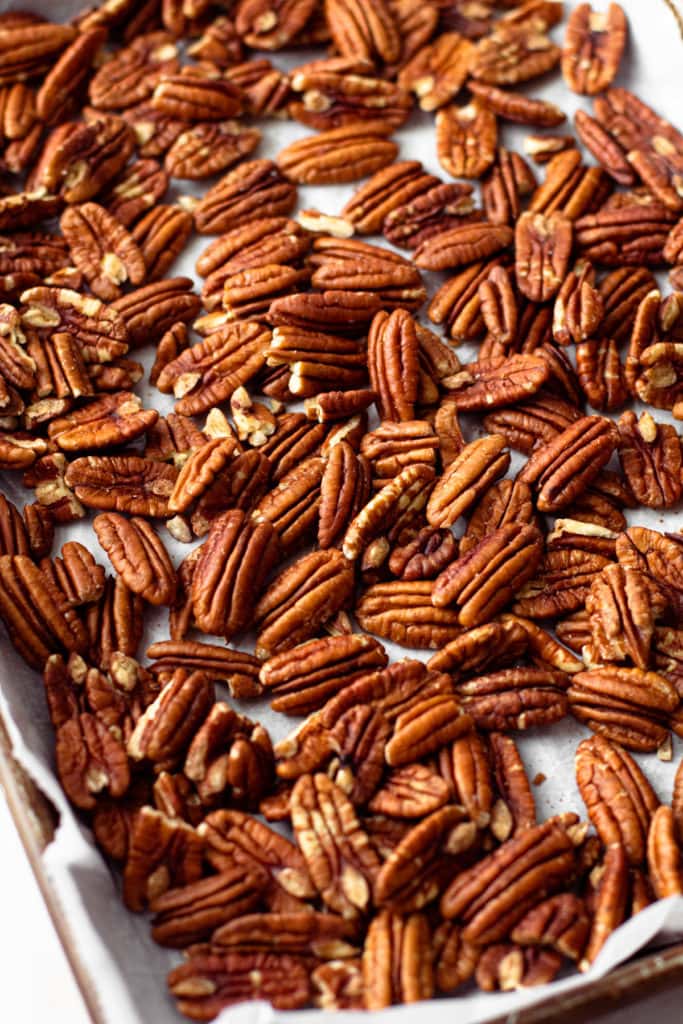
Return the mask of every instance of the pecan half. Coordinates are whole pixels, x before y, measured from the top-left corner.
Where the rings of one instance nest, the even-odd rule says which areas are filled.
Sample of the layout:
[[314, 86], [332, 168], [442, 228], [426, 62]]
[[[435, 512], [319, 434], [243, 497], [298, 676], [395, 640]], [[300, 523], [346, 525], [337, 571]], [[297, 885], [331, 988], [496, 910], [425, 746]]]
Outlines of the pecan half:
[[325, 8], [326, 18], [333, 41], [338, 51], [345, 57], [360, 58], [374, 62], [378, 59], [386, 63], [392, 63], [399, 59], [401, 47], [399, 32], [390, 8], [385, 0], [381, 0], [371, 8], [367, 8], [358, 0], [326, 0]]
[[302, 184], [337, 184], [354, 181], [367, 176], [391, 163], [398, 153], [398, 145], [386, 137], [392, 130], [393, 126], [379, 120], [368, 120], [359, 125], [355, 123], [321, 132], [314, 136], [293, 142], [278, 153], [277, 166], [289, 181]]
[[231, 952], [224, 954], [214, 952], [192, 956], [168, 974], [168, 986], [180, 1013], [194, 1020], [211, 1020], [224, 1008], [245, 1000], [265, 999], [282, 1011], [304, 1007], [310, 1000], [310, 986], [309, 969], [304, 960], [299, 957], [277, 953], [253, 953]]
[[654, 631], [654, 613], [647, 578], [641, 573], [618, 564], [606, 566], [592, 582], [590, 592], [586, 599], [586, 609], [589, 614], [593, 646], [599, 658], [609, 661], [622, 661], [629, 657], [638, 668], [647, 669], [650, 659], [650, 648]]
[[354, 608], [354, 614], [360, 626], [367, 631], [407, 647], [423, 649], [437, 649], [452, 640], [461, 630], [458, 613], [445, 607], [435, 607], [432, 601], [433, 584], [430, 580], [402, 581], [374, 584], [362, 592]]
[[453, 177], [480, 178], [492, 165], [496, 156], [497, 134], [497, 124], [495, 114], [476, 98], [464, 106], [451, 105], [438, 110], [435, 121], [437, 155], [440, 165]]
[[647, 853], [647, 860], [650, 878], [657, 898], [662, 899], [683, 893], [683, 874], [680, 861], [681, 854], [676, 832], [674, 813], [670, 807], [662, 805], [653, 814], [648, 834]]
[[647, 836], [652, 816], [659, 805], [659, 801], [649, 783], [632, 757], [619, 746], [600, 736], [595, 736], [581, 741], [576, 752], [576, 775], [578, 787], [590, 817], [605, 847], [624, 846], [630, 865], [639, 865], [645, 858]]
[[588, 3], [582, 3], [571, 12], [566, 29], [561, 65], [563, 77], [570, 89], [580, 94], [595, 95], [609, 87], [616, 76], [627, 39], [628, 25], [624, 12], [618, 3], [611, 3], [606, 13], [594, 11]]
[[532, 484], [538, 491], [537, 506], [541, 511], [550, 512], [566, 508], [587, 487], [609, 460], [616, 445], [616, 432], [611, 422], [600, 417], [582, 417], [532, 455], [519, 477], [524, 482]]
[[542, 539], [537, 527], [508, 524], [496, 530], [443, 571], [434, 582], [432, 589], [432, 602], [440, 609], [454, 603], [458, 608], [458, 620], [462, 626], [471, 627], [485, 623], [501, 610], [533, 575], [541, 558]]
[[430, 932], [426, 917], [414, 913], [405, 918], [384, 909], [370, 923], [363, 951], [364, 1002], [367, 1010], [379, 1010], [397, 1003], [409, 1003], [432, 997], [434, 988], [433, 973], [430, 951]]
[[148, 806], [143, 806], [136, 814], [131, 831], [127, 858], [123, 875], [123, 900], [129, 910], [139, 912], [169, 889], [197, 882], [202, 874], [203, 842], [194, 829], [176, 817], [172, 819]]
[[424, 765], [417, 763], [396, 768], [391, 772], [369, 802], [368, 809], [374, 813], [399, 818], [416, 818], [420, 819], [443, 806], [449, 799], [450, 794], [448, 786], [442, 778]]
[[504, 450], [505, 438], [494, 434], [474, 441], [464, 447], [437, 482], [430, 496], [426, 509], [427, 520], [432, 526], [445, 527], [452, 525], [509, 466], [509, 453]]
[[147, 520], [136, 517], [129, 520], [115, 512], [94, 517], [93, 527], [100, 543], [108, 555], [115, 568], [131, 591], [140, 595], [152, 605], [169, 605], [174, 602], [176, 591], [176, 580], [175, 571], [161, 539]]

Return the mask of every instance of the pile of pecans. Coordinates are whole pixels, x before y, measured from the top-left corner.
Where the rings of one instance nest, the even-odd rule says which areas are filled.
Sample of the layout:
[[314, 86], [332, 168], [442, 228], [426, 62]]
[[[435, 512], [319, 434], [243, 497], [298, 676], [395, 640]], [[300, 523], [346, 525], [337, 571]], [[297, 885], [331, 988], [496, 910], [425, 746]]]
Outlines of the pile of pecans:
[[[662, 805], [630, 751], [672, 757], [671, 732], [683, 737], [683, 539], [627, 522], [624, 509], [671, 509], [683, 495], [681, 439], [673, 424], [624, 408], [633, 398], [683, 420], [683, 293], [660, 294], [652, 270], [669, 266], [671, 286], [683, 288], [683, 136], [635, 95], [613, 85], [626, 40], [627, 22], [618, 3], [600, 15], [583, 2], [572, 9], [561, 48], [548, 35], [563, 14], [561, 2], [502, 0], [108, 0], [65, 26], [23, 12], [0, 14], [0, 465], [34, 492], [24, 511], [0, 497], [0, 617], [17, 652], [43, 676], [61, 783], [106, 855], [121, 867], [123, 899], [130, 911], [151, 913], [153, 939], [187, 955], [167, 981], [181, 1012], [204, 1021], [238, 1000], [263, 997], [277, 1007], [378, 1008], [456, 991], [472, 978], [485, 991], [547, 983], [568, 959], [584, 970], [619, 924], [657, 898], [683, 893], [683, 769], [677, 773], [671, 806]], [[533, 791], [511, 732], [550, 725], [571, 715], [590, 730], [575, 754], [577, 781], [592, 826], [568, 812], [538, 823]], [[595, 98], [574, 120], [578, 138], [597, 163], [586, 162], [555, 105], [510, 89], [559, 67], [570, 89]], [[392, 134], [417, 106], [435, 113], [436, 148], [446, 181], [400, 155]], [[338, 184], [367, 179], [337, 215], [295, 209], [298, 184]], [[314, 130], [271, 160], [253, 157], [261, 137], [255, 118], [289, 117]], [[217, 695], [215, 685], [302, 721], [274, 746], [266, 728]], [[70, 539], [53, 555], [55, 530], [93, 513], [94, 531], [114, 570], [110, 575], [85, 545]], [[148, 381], [176, 402], [164, 417], [133, 393], [144, 372], [136, 350], [157, 346]], [[167, 274], [193, 233], [215, 236], [196, 262], [204, 286]], [[328, 55], [285, 72], [256, 52], [321, 45]], [[498, 142], [505, 121], [532, 126], [524, 148], [545, 176]], [[167, 638], [139, 652], [149, 606], [169, 608]], [[221, 175], [202, 195], [164, 203], [173, 179], [197, 181]], [[200, 541], [175, 569], [158, 526], [179, 542]], [[417, 320], [431, 280], [422, 271], [444, 272], [426, 310], [442, 337]], [[381, 639], [432, 654], [391, 663]], [[462, 366], [452, 346], [476, 343], [477, 360]], [[527, 458], [512, 479], [510, 448]]]

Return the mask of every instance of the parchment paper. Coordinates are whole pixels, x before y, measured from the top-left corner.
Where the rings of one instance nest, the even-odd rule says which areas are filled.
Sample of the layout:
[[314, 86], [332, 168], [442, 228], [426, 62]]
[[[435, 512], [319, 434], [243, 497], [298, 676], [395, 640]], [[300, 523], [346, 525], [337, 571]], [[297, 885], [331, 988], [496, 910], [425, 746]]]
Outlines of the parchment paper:
[[[146, 916], [127, 913], [120, 900], [118, 883], [69, 806], [54, 775], [53, 737], [39, 676], [24, 664], [1, 632], [0, 637], [0, 708], [9, 730], [16, 757], [58, 809], [61, 819], [55, 840], [44, 853], [45, 868], [99, 996], [104, 1019], [116, 1024], [164, 1024], [181, 1021], [165, 988], [165, 975], [180, 955], [154, 946]], [[456, 1011], [459, 1024], [477, 1024], [596, 979], [653, 941], [659, 946], [683, 936], [683, 899], [674, 898], [655, 904], [621, 927], [609, 940], [591, 971], [524, 992], [486, 995], [468, 987], [464, 995], [382, 1011], [379, 1015], [406, 1023], [447, 1021]], [[667, 0], [621, 0], [630, 22], [630, 45], [617, 82], [635, 91], [658, 112], [681, 126], [683, 119], [683, 39]], [[534, 789], [540, 818], [557, 811], [584, 810], [574, 781], [573, 754], [586, 730], [571, 719], [551, 728], [516, 734], [530, 777], [542, 772], [547, 780]], [[419, 158], [430, 172], [448, 179], [435, 158], [433, 115], [416, 113], [408, 126], [395, 134], [401, 146], [399, 159]], [[223, 1012], [219, 1020], [233, 1024], [258, 1024], [283, 1019], [293, 1022], [321, 1017], [321, 1011], [275, 1012], [267, 1003], [247, 1003]], [[326, 213], [338, 213], [357, 185], [334, 187], [299, 187], [299, 209], [316, 208]], [[299, 124], [273, 120], [259, 123], [264, 138], [255, 156], [274, 157], [284, 145], [309, 133]], [[674, 759], [667, 765], [652, 755], [637, 758], [663, 801], [670, 801], [674, 771], [683, 751], [681, 742], [674, 737]], [[559, 75], [529, 85], [528, 92], [556, 102], [570, 117], [578, 106], [590, 110], [590, 101], [568, 92]], [[242, 704], [244, 712], [262, 720], [276, 740], [290, 732], [298, 720], [272, 713], [265, 702]], [[81, 9], [81, 3], [55, 0], [18, 4], [0, 0], [0, 12], [18, 6], [66, 20]], [[109, 564], [88, 522], [57, 531], [55, 550], [67, 539], [81, 540], [109, 570]], [[663, 516], [643, 509], [628, 514], [631, 521], [658, 529], [680, 530], [681, 518], [678, 510]], [[188, 274], [201, 283], [194, 272], [195, 259], [211, 239], [196, 236], [168, 274]], [[148, 609], [143, 652], [151, 641], [168, 637], [166, 609]], [[142, 381], [137, 389], [146, 406], [158, 408], [162, 415], [172, 410], [170, 399]], [[13, 476], [0, 474], [1, 487], [20, 507], [32, 498]], [[501, 124], [501, 144], [521, 150], [522, 138], [532, 130]], [[165, 202], [180, 194], [200, 194], [213, 182], [189, 183], [176, 183]], [[270, 55], [276, 64], [287, 69], [314, 56], [301, 51], [294, 56]], [[190, 550], [161, 530], [176, 565]], [[404, 656], [428, 658], [429, 652], [415, 652], [386, 643], [393, 660]], [[149, 370], [154, 353], [143, 351], [135, 354]], [[431, 293], [445, 277], [425, 274]], [[344, 1013], [345, 1021], [367, 1020], [366, 1014]], [[458, 350], [463, 360], [474, 357], [474, 350], [465, 346]], [[473, 423], [465, 423], [471, 439], [477, 430]], [[552, 33], [561, 42], [564, 23]], [[657, 411], [657, 420], [669, 420], [668, 414]], [[518, 468], [519, 458], [513, 458], [512, 473]]]

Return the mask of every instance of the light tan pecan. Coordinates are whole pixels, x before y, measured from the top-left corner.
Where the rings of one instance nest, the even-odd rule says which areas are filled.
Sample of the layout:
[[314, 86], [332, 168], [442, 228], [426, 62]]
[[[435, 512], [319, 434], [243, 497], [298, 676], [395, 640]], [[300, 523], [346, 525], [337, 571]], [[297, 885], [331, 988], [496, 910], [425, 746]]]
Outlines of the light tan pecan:
[[221, 178], [219, 182], [206, 192], [192, 211], [197, 232], [204, 234], [218, 234], [249, 223], [255, 215], [262, 217], [286, 216], [296, 203], [296, 188], [285, 180], [272, 161], [262, 159], [242, 162]]
[[416, 818], [420, 819], [443, 806], [449, 799], [449, 788], [445, 781], [436, 773], [421, 763], [413, 763], [392, 770], [370, 801], [368, 807], [371, 812], [398, 818]]
[[367, 910], [371, 903], [374, 884], [380, 860], [359, 822], [352, 805], [339, 787], [324, 775], [303, 775], [295, 785], [290, 803], [293, 828], [314, 884], [327, 906], [346, 918], [353, 918]]
[[512, 85], [530, 80], [547, 72], [560, 62], [561, 51], [543, 31], [531, 23], [500, 25], [500, 26], [478, 43], [470, 73], [476, 79], [486, 83], [498, 85]]
[[149, 603], [155, 605], [171, 605], [175, 599], [176, 587], [175, 571], [161, 539], [147, 520], [136, 517], [129, 520], [117, 513], [106, 513], [94, 518], [93, 527], [100, 543], [108, 555], [117, 572], [132, 591], [139, 594]]
[[432, 526], [450, 527], [509, 466], [509, 453], [504, 450], [505, 440], [502, 436], [493, 434], [476, 440], [465, 446], [439, 479], [430, 496], [426, 511], [427, 520]]
[[364, 6], [357, 0], [325, 0], [325, 15], [333, 41], [337, 49], [343, 56], [358, 59], [365, 59], [374, 62], [379, 61], [390, 64], [398, 60], [401, 52], [401, 43], [398, 27], [386, 0], [382, 0], [370, 9]]
[[279, 557], [280, 546], [275, 529], [269, 522], [256, 523], [242, 510], [235, 509], [225, 513], [214, 520], [207, 539], [201, 548], [192, 579], [192, 609], [197, 626], [204, 632], [230, 637], [246, 628], [251, 623], [257, 599], [267, 576]]
[[463, 939], [483, 945], [504, 938], [534, 904], [540, 903], [544, 898], [565, 887], [572, 875], [575, 862], [574, 847], [562, 821], [551, 818], [542, 824], [527, 829], [503, 843], [499, 849], [473, 866], [458, 874], [441, 898], [441, 911], [444, 917], [464, 921]]
[[329, 698], [368, 672], [383, 668], [387, 663], [387, 657], [381, 645], [370, 637], [354, 634], [312, 640], [270, 658], [263, 665], [258, 679], [270, 697], [272, 709], [289, 714], [307, 714], [322, 707]]
[[393, 912], [410, 913], [421, 909], [438, 897], [445, 883], [452, 874], [456, 856], [467, 851], [476, 839], [476, 825], [467, 820], [462, 808], [450, 806], [435, 811], [411, 828], [383, 863], [377, 877], [376, 888], [376, 901], [379, 906], [388, 906]]
[[606, 13], [593, 11], [589, 3], [583, 3], [571, 12], [567, 25], [561, 62], [562, 74], [569, 88], [580, 94], [593, 95], [603, 92], [612, 82], [616, 76], [627, 39], [628, 25], [623, 9], [616, 3], [611, 3]]
[[495, 114], [476, 98], [464, 106], [451, 105], [438, 110], [435, 121], [437, 154], [440, 165], [453, 177], [480, 178], [492, 165], [496, 155], [497, 133], [497, 124]]
[[519, 476], [521, 480], [534, 486], [538, 491], [537, 506], [541, 511], [558, 511], [570, 504], [591, 482], [608, 461], [616, 445], [616, 432], [611, 422], [600, 417], [582, 417], [533, 454]]
[[398, 145], [386, 137], [392, 130], [392, 125], [379, 120], [369, 120], [359, 124], [351, 124], [321, 132], [314, 136], [293, 142], [278, 153], [277, 166], [289, 181], [302, 184], [338, 184], [357, 180], [367, 176], [392, 162], [398, 152]]
[[504, 607], [533, 575], [541, 558], [542, 539], [537, 527], [528, 525], [507, 524], [494, 531], [476, 546], [445, 569], [434, 582], [432, 589], [432, 600], [436, 607], [443, 608], [454, 603], [458, 607], [457, 618], [461, 625], [469, 628], [487, 622]]
[[469, 71], [474, 53], [474, 46], [470, 41], [455, 32], [444, 32], [437, 39], [421, 48], [401, 69], [398, 78], [399, 85], [416, 94], [421, 110], [431, 111], [443, 106], [455, 96], [464, 83]]
[[363, 629], [374, 634], [411, 648], [436, 649], [453, 639], [461, 630], [458, 614], [451, 609], [434, 606], [431, 599], [433, 585], [430, 580], [402, 581], [374, 584], [362, 592], [354, 608], [354, 615]]
[[288, 649], [315, 635], [319, 628], [349, 602], [352, 592], [354, 579], [352, 565], [338, 550], [328, 549], [303, 556], [283, 571], [274, 579], [256, 605], [254, 616], [257, 627], [256, 654], [264, 658]]
[[590, 817], [605, 847], [624, 846], [630, 865], [639, 865], [645, 857], [647, 836], [652, 816], [659, 805], [659, 800], [637, 764], [629, 754], [619, 746], [600, 736], [594, 736], [580, 742], [576, 754], [576, 774], [578, 787]]
[[265, 876], [256, 870], [246, 871], [240, 866], [180, 888], [171, 889], [150, 902], [150, 911], [155, 914], [152, 930], [152, 938], [160, 945], [175, 948], [183, 948], [194, 943], [209, 940], [214, 929], [231, 920], [255, 909], [259, 904]]
[[365, 1006], [367, 1010], [379, 1010], [397, 1003], [411, 1003], [432, 997], [434, 989], [433, 971], [430, 950], [430, 930], [426, 917], [417, 913], [404, 917], [384, 909], [374, 917], [368, 929], [362, 956]]
[[532, 134], [525, 137], [523, 144], [524, 151], [536, 164], [543, 164], [548, 162], [559, 153], [575, 148], [576, 144], [575, 138], [571, 135], [549, 134]]
[[290, 1010], [306, 1006], [310, 999], [310, 986], [309, 969], [303, 958], [277, 953], [210, 952], [194, 955], [169, 973], [167, 983], [179, 1012], [195, 1020], [210, 1020], [224, 1008], [247, 999], [266, 999], [275, 1007], [282, 1010]]

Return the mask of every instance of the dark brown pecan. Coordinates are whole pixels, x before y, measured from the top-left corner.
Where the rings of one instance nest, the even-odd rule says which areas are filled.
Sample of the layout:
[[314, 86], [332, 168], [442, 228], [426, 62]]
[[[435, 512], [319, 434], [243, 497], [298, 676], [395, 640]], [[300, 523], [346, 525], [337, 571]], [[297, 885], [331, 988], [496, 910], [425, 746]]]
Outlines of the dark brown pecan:
[[289, 1010], [306, 1006], [310, 1000], [310, 982], [309, 969], [303, 958], [277, 953], [212, 952], [192, 956], [184, 963], [173, 969], [168, 976], [168, 986], [180, 1013], [194, 1020], [211, 1020], [224, 1008], [245, 1000], [265, 999], [278, 1009]]
[[322, 1009], [331, 1010], [351, 1009], [360, 1010], [364, 1008], [363, 993], [363, 983], [360, 960], [335, 960], [319, 965], [311, 974], [314, 990], [313, 1004]]
[[415, 539], [406, 544], [400, 544], [392, 549], [388, 564], [390, 572], [397, 577], [406, 581], [431, 579], [438, 575], [457, 555], [458, 545], [450, 530], [431, 527], [425, 527], [417, 535]]
[[414, 404], [418, 395], [418, 340], [416, 323], [406, 311], [396, 309], [393, 313], [381, 312], [373, 318], [368, 339], [368, 362], [371, 384], [378, 396], [378, 411], [383, 420], [414, 420]]
[[100, 543], [108, 555], [117, 572], [132, 591], [139, 594], [149, 603], [156, 605], [171, 605], [175, 597], [176, 587], [175, 571], [161, 539], [153, 528], [146, 520], [136, 517], [129, 520], [115, 512], [96, 516], [93, 526]]
[[497, 133], [497, 124], [495, 114], [476, 98], [463, 107], [453, 104], [438, 111], [435, 119], [437, 155], [440, 165], [453, 177], [480, 178], [493, 163], [496, 155]]
[[176, 761], [185, 751], [208, 714], [215, 700], [214, 688], [208, 677], [201, 671], [189, 673], [182, 669], [177, 669], [156, 698], [145, 710], [137, 722], [127, 744], [128, 755], [135, 761], [148, 760], [155, 764], [165, 765]]
[[188, 749], [183, 768], [185, 776], [195, 783], [198, 794], [203, 803], [211, 805], [219, 802], [255, 808], [272, 783], [274, 763], [273, 750], [268, 733], [262, 726], [237, 713], [225, 703], [215, 704], [197, 729]]
[[277, 164], [283, 175], [290, 181], [302, 184], [337, 184], [354, 181], [367, 176], [392, 162], [398, 151], [398, 145], [386, 137], [392, 130], [392, 126], [380, 120], [369, 120], [359, 124], [355, 123], [321, 132], [316, 135], [293, 142], [278, 153]]
[[589, 262], [583, 262], [576, 265], [573, 271], [567, 274], [556, 297], [553, 312], [553, 338], [558, 344], [566, 345], [573, 341], [578, 344], [595, 335], [602, 321], [604, 310], [604, 303], [601, 294], [595, 286], [595, 270]]
[[146, 280], [152, 282], [163, 278], [180, 253], [192, 231], [193, 225], [191, 215], [178, 207], [167, 205], [157, 205], [138, 221], [131, 232], [133, 240], [138, 246], [142, 255], [146, 269]]
[[256, 213], [260, 217], [270, 217], [288, 214], [296, 203], [296, 188], [286, 182], [272, 161], [264, 160], [255, 160], [242, 163], [225, 175], [217, 184], [207, 191], [193, 210], [196, 229], [203, 234], [224, 232], [248, 223]]
[[573, 872], [575, 860], [573, 843], [559, 819], [550, 819], [542, 824], [525, 830], [507, 841], [496, 851], [472, 867], [458, 874], [441, 899], [441, 913], [448, 919], [456, 918], [466, 923], [462, 936], [469, 941], [484, 944], [504, 938], [532, 906], [554, 892], [565, 887]]
[[453, 869], [455, 855], [467, 851], [476, 839], [476, 826], [467, 820], [462, 808], [449, 806], [433, 812], [410, 829], [382, 865], [377, 877], [375, 898], [378, 905], [388, 907], [396, 912], [407, 913], [420, 910], [436, 898]]
[[538, 492], [537, 505], [540, 511], [557, 511], [569, 505], [592, 481], [610, 458], [616, 445], [616, 432], [611, 422], [600, 417], [582, 417], [534, 453], [520, 475], [521, 480], [534, 486]]
[[534, 946], [549, 947], [575, 961], [580, 960], [587, 941], [590, 928], [590, 921], [585, 904], [580, 898], [570, 893], [561, 893], [547, 899], [530, 910], [526, 916], [517, 924], [511, 935], [513, 941], [523, 946]]
[[28, 22], [19, 20], [13, 24], [9, 23], [3, 26], [0, 37], [0, 84], [4, 85], [30, 78], [48, 71], [58, 56], [74, 39], [77, 33], [73, 26], [55, 24], [46, 20], [29, 18]]
[[548, 215], [554, 212], [561, 212], [572, 221], [595, 210], [611, 192], [611, 185], [605, 172], [599, 167], [589, 167], [583, 164], [578, 150], [570, 149], [558, 154], [548, 162], [545, 181], [540, 185], [531, 198], [530, 210]]
[[623, 9], [616, 3], [610, 3], [607, 13], [597, 13], [588, 3], [580, 5], [571, 12], [567, 25], [561, 62], [562, 74], [569, 88], [578, 93], [592, 95], [602, 92], [609, 87], [616, 76], [626, 43], [628, 24]]
[[432, 600], [439, 609], [454, 603], [458, 608], [458, 620], [462, 626], [471, 627], [485, 623], [504, 607], [533, 575], [541, 558], [542, 538], [536, 526], [507, 524], [494, 531], [473, 548], [445, 569], [433, 583]]
[[331, 237], [320, 237], [315, 240], [308, 262], [314, 269], [310, 284], [319, 291], [331, 287], [339, 290], [377, 295], [388, 310], [394, 307], [417, 310], [427, 296], [419, 272], [403, 257], [367, 243], [351, 239], [338, 239]]
[[625, 186], [633, 186], [637, 180], [637, 176], [627, 159], [626, 154], [617, 141], [598, 121], [583, 110], [577, 110], [574, 116], [574, 122], [579, 139], [605, 170], [616, 182]]
[[650, 577], [675, 608], [679, 608], [681, 600], [680, 578], [683, 550], [674, 535], [667, 536], [643, 527], [633, 527], [618, 536], [616, 543], [616, 552], [618, 560], [624, 567], [639, 571]]
[[531, 402], [519, 403], [508, 409], [503, 408], [486, 416], [483, 422], [487, 430], [503, 434], [511, 447], [528, 455], [538, 447], [550, 441], [560, 433], [571, 423], [579, 419], [580, 413], [573, 405], [554, 396], [541, 391]]
[[675, 711], [680, 699], [674, 685], [656, 673], [637, 668], [625, 668], [613, 665], [596, 668], [574, 674], [568, 694], [572, 713], [595, 732], [616, 742], [629, 749], [644, 752], [657, 750], [667, 740], [668, 727], [662, 724], [668, 714]]
[[368, 292], [356, 292], [344, 290], [328, 290], [321, 293], [313, 293], [297, 294], [276, 299], [272, 302], [267, 318], [268, 322], [276, 327], [283, 326], [314, 332], [334, 332], [338, 334], [347, 334], [358, 337], [366, 331], [369, 323], [381, 308], [380, 299]]
[[102, 670], [107, 670], [118, 653], [135, 658], [144, 626], [144, 601], [130, 591], [118, 575], [115, 580], [110, 577], [106, 580], [103, 596], [98, 604], [88, 607], [86, 614], [86, 624], [91, 658]]
[[381, 1010], [395, 1003], [413, 1002], [432, 997], [434, 989], [432, 959], [430, 949], [430, 930], [426, 917], [417, 913], [404, 917], [384, 909], [376, 915], [369, 926], [363, 952], [364, 1003], [367, 1010]]
[[423, 699], [397, 717], [392, 737], [386, 747], [385, 755], [387, 763], [394, 767], [408, 764], [438, 750], [472, 728], [472, 720], [462, 709], [458, 701], [450, 693], [440, 693]]
[[639, 865], [645, 859], [647, 834], [652, 816], [659, 804], [659, 800], [638, 765], [628, 753], [619, 746], [600, 736], [594, 736], [580, 742], [576, 754], [576, 774], [578, 787], [590, 817], [605, 847], [624, 846], [630, 865]]
[[501, 842], [536, 825], [537, 819], [535, 802], [530, 781], [528, 777], [518, 748], [512, 737], [493, 731], [489, 736], [489, 746], [496, 787], [500, 797], [494, 802], [491, 812], [491, 833]]
[[532, 496], [528, 485], [519, 480], [505, 479], [488, 487], [481, 495], [475, 506], [458, 551], [463, 555], [496, 529], [508, 523], [533, 524], [535, 520]]
[[518, 316], [517, 301], [510, 276], [504, 267], [496, 265], [479, 287], [479, 297], [481, 305], [481, 314], [490, 337], [506, 349], [510, 346], [516, 337]]
[[622, 470], [640, 504], [653, 508], [668, 508], [680, 499], [682, 486], [681, 471], [681, 452], [680, 439], [675, 428], [667, 424], [657, 423], [648, 412], [642, 413], [639, 418], [630, 410], [623, 413], [618, 423], [619, 436], [618, 449]]

